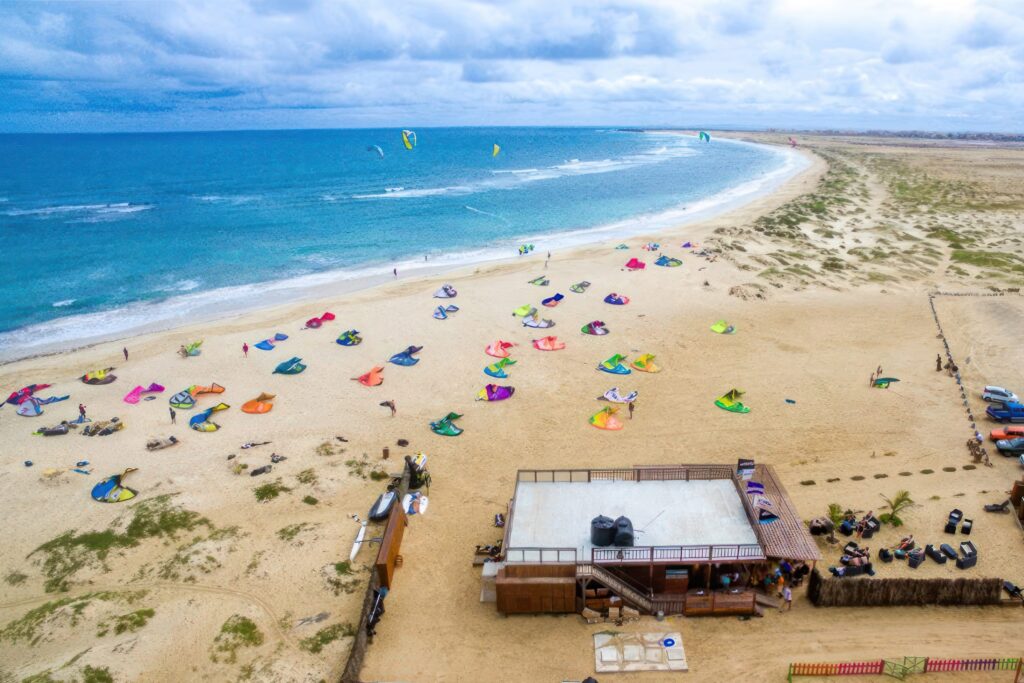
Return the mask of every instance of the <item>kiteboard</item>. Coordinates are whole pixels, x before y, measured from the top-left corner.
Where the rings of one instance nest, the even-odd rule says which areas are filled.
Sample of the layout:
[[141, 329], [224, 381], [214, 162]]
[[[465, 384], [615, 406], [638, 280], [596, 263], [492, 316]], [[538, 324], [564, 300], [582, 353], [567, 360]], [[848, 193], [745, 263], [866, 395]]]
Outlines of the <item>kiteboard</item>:
[[369, 519], [375, 521], [383, 520], [387, 518], [391, 509], [395, 502], [397, 497], [394, 491], [387, 491], [379, 497], [371, 508], [369, 514]]
[[359, 522], [359, 528], [350, 553], [350, 562], [354, 561], [361, 547], [361, 545], [365, 536], [368, 521], [360, 521], [357, 515], [352, 515], [353, 519]]

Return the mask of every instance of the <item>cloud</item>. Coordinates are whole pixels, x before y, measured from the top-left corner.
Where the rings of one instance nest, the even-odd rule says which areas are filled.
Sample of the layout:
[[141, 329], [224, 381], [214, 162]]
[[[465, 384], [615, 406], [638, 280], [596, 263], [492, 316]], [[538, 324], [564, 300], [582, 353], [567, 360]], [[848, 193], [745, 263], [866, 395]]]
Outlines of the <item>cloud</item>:
[[398, 4], [348, 0], [247, 0], [136, 2], [14, 2], [0, 3], [0, 131], [204, 129], [214, 128], [514, 124], [753, 125], [1003, 129], [1019, 125], [1024, 96], [1019, 74], [1024, 72], [1024, 8], [1010, 0], [924, 0], [845, 2], [838, 0], [566, 0], [406, 0]]

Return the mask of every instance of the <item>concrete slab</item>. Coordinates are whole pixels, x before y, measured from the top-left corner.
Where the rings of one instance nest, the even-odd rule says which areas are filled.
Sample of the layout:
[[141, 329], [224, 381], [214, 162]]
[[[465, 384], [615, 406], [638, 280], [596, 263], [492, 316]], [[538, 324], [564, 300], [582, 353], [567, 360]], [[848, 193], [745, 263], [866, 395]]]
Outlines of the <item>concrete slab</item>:
[[636, 533], [635, 546], [654, 546], [756, 544], [757, 538], [747, 518], [741, 501], [732, 482], [728, 480], [703, 481], [616, 481], [538, 483], [519, 482], [513, 512], [509, 547], [576, 548], [581, 557], [590, 557], [590, 521], [600, 514], [613, 518], [623, 515], [631, 519]]
[[604, 633], [594, 634], [595, 660], [596, 673], [636, 672], [645, 671], [689, 671], [680, 632], [656, 633], [622, 633], [612, 634]]

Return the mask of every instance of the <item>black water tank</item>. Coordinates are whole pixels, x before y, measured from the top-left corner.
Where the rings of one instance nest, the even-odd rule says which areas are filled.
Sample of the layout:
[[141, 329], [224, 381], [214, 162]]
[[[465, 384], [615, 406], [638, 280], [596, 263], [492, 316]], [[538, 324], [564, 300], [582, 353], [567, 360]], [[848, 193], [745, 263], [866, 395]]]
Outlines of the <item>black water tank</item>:
[[615, 523], [611, 518], [600, 515], [592, 519], [590, 537], [592, 545], [600, 547], [606, 547], [612, 545], [615, 539]]
[[617, 546], [634, 546], [634, 532], [632, 522], [624, 516], [621, 516], [614, 521], [615, 529], [613, 545]]

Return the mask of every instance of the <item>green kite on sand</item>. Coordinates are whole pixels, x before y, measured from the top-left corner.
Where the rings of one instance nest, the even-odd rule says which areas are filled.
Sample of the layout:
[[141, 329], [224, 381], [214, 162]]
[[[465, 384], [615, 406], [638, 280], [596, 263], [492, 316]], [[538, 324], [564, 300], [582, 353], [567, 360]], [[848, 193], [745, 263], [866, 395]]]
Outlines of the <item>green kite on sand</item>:
[[735, 326], [732, 325], [723, 320], [719, 320], [709, 328], [714, 332], [718, 334], [733, 334], [735, 331]]
[[435, 422], [430, 423], [431, 430], [436, 434], [447, 436], [457, 436], [465, 431], [455, 425], [453, 422], [463, 416], [454, 412], [450, 412], [447, 416]]
[[584, 293], [591, 284], [587, 281], [581, 281], [581, 282], [574, 284], [570, 286], [570, 291], [577, 293]]
[[744, 392], [737, 389], [733, 389], [722, 396], [715, 400], [715, 404], [719, 407], [727, 411], [737, 413], [749, 413], [750, 409], [743, 404], [740, 399]]

